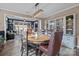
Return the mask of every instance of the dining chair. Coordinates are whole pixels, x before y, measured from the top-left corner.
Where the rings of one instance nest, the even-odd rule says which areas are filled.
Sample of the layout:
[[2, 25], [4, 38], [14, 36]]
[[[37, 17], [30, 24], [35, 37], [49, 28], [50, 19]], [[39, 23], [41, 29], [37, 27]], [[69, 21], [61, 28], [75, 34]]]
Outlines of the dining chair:
[[41, 53], [44, 53], [49, 56], [54, 56], [59, 55], [59, 53], [61, 45], [62, 40], [63, 32], [60, 32], [58, 31], [54, 33], [54, 37], [52, 33], [51, 36], [49, 40], [49, 44], [48, 45], [44, 45], [40, 44], [39, 46], [39, 50], [38, 54], [41, 55], [43, 54]]
[[21, 34], [21, 55], [22, 57], [24, 53], [27, 53], [27, 42], [22, 33]]
[[32, 34], [32, 29], [27, 29], [28, 34]]
[[[26, 38], [24, 38], [22, 31], [21, 34], [21, 56], [23, 56], [24, 52], [26, 56], [27, 55], [28, 57], [28, 51], [30, 51], [29, 53], [31, 53], [34, 51], [31, 51], [32, 49], [36, 48], [36, 46], [28, 42], [28, 33], [26, 33]], [[32, 55], [33, 55], [34, 54], [32, 54]]]

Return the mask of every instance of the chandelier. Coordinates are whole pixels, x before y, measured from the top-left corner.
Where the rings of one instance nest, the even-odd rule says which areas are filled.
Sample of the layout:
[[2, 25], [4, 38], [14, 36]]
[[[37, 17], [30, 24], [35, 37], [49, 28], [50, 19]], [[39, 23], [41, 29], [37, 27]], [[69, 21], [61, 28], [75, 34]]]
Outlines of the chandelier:
[[34, 18], [41, 16], [43, 12], [43, 10], [39, 8], [39, 3], [36, 3], [34, 7], [35, 7], [35, 11], [33, 15]]

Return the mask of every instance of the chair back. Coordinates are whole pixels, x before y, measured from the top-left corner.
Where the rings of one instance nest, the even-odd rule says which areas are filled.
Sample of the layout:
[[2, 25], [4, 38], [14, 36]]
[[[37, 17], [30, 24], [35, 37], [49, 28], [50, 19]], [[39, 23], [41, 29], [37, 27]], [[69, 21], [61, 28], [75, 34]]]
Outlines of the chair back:
[[57, 56], [55, 55], [59, 54], [60, 49], [62, 40], [63, 34], [63, 32], [58, 32], [58, 31], [54, 33], [54, 37], [52, 34], [49, 42], [48, 51], [47, 55], [50, 56]]
[[27, 29], [28, 34], [32, 34], [32, 29]]
[[[26, 41], [27, 37], [25, 38], [22, 31], [21, 32], [21, 44], [23, 45], [24, 42], [27, 42], [27, 39]], [[27, 36], [27, 33], [26, 34]]]

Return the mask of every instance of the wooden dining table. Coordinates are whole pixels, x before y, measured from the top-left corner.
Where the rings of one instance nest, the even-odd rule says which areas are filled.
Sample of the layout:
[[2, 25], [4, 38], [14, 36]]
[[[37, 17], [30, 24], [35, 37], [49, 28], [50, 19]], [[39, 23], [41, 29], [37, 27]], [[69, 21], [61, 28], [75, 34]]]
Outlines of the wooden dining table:
[[[32, 46], [35, 46], [35, 50], [37, 51], [36, 56], [38, 52], [38, 48], [40, 44], [49, 40], [47, 35], [38, 35], [36, 38], [34, 35], [30, 34], [29, 36], [28, 34], [28, 40], [27, 44], [30, 44], [31, 42]], [[27, 57], [28, 55], [28, 47], [27, 49]]]
[[40, 35], [36, 37], [33, 35], [28, 35], [28, 41], [34, 44], [39, 44], [45, 41], [46, 41], [50, 40], [48, 39], [48, 35], [47, 35], [41, 34], [43, 35]]

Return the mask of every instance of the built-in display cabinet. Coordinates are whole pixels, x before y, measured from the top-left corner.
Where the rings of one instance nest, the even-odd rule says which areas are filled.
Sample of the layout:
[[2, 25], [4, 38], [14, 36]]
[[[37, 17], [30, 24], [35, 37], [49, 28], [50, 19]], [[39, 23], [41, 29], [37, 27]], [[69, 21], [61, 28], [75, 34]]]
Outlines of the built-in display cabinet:
[[76, 20], [75, 22], [76, 18], [75, 20], [75, 15], [67, 15], [69, 16], [65, 16], [65, 17], [53, 20], [48, 20], [48, 29], [55, 29], [55, 31], [58, 30], [63, 30], [63, 36], [62, 45], [63, 45], [69, 48], [73, 48], [71, 49], [75, 48], [76, 38], [75, 40], [76, 33], [75, 29], [76, 31], [75, 24]]
[[76, 47], [76, 38], [75, 40], [76, 36], [76, 31], [74, 30], [76, 30], [75, 26], [76, 28], [75, 24], [76, 22], [75, 15], [67, 15], [69, 16], [65, 16], [63, 20], [64, 20], [64, 29], [63, 27], [64, 32], [63, 37], [63, 45], [65, 45], [67, 47], [72, 48], [72, 49]]

